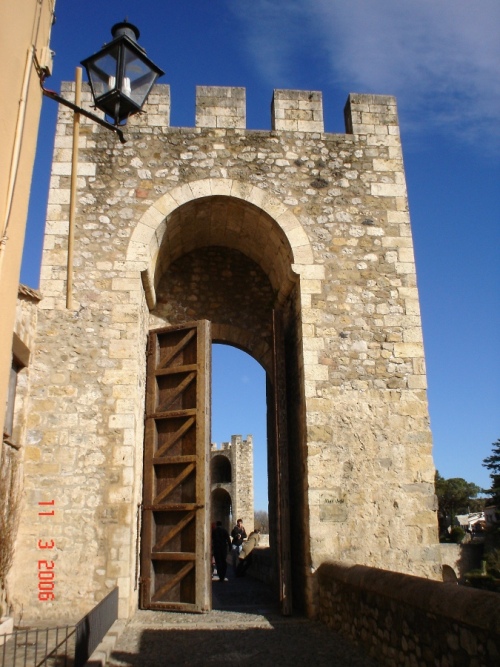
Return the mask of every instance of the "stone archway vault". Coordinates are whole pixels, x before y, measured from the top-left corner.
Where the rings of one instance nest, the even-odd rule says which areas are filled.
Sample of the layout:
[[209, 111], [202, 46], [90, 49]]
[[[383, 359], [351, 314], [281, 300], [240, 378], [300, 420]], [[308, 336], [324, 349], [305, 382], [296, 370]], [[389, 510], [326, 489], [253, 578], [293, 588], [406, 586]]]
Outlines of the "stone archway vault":
[[[300, 222], [290, 208], [273, 195], [256, 186], [251, 186], [232, 179], [212, 179], [194, 181], [175, 188], [161, 196], [141, 217], [134, 230], [128, 247], [127, 260], [134, 269], [139, 268], [148, 306], [152, 310], [156, 303], [156, 290], [160, 252], [166, 234], [169, 240], [169, 250], [160, 263], [173, 260], [182, 254], [202, 245], [228, 243], [233, 247], [243, 240], [245, 252], [263, 268], [277, 286], [278, 302], [284, 299], [293, 281], [293, 272], [301, 277], [302, 291], [306, 293], [321, 292], [317, 282], [325, 277], [323, 266], [314, 264], [312, 248], [309, 239]], [[183, 217], [179, 212], [184, 206], [192, 207], [195, 202], [208, 198], [224, 198], [226, 202], [232, 201], [235, 208], [241, 202], [250, 205], [255, 211], [254, 219], [267, 231], [268, 246], [252, 246], [250, 236], [240, 236], [240, 230], [233, 228], [206, 229], [203, 237], [180, 235], [176, 229]], [[274, 225], [287, 241], [288, 248], [271, 233]], [[277, 258], [282, 270], [277, 272], [274, 265]]]

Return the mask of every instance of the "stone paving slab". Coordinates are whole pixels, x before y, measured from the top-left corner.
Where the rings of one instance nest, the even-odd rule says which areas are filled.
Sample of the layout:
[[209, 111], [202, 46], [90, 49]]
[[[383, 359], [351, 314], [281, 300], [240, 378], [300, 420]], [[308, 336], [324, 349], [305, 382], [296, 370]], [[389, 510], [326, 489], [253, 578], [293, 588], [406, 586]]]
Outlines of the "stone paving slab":
[[115, 646], [107, 663], [109, 667], [209, 667], [258, 665], [262, 667], [313, 665], [317, 667], [376, 667], [377, 663], [365, 655], [360, 649], [331, 631], [325, 625], [300, 617], [284, 617], [264, 585], [248, 577], [239, 581], [230, 577], [226, 583], [215, 581], [213, 587], [213, 611], [206, 614], [189, 614], [165, 612], [138, 611], [128, 624]]
[[375, 667], [376, 663], [351, 644], [330, 631], [324, 625], [303, 619], [282, 618], [278, 624], [263, 617], [252, 620], [249, 615], [235, 615], [233, 619], [228, 615], [211, 612], [200, 624], [194, 623], [182, 628], [178, 623], [162, 623], [154, 619], [148, 623], [135, 617], [115, 646], [108, 663], [109, 667], [136, 667], [197, 666], [248, 665], [257, 664], [263, 667], [275, 667], [279, 665], [313, 665], [321, 667]]

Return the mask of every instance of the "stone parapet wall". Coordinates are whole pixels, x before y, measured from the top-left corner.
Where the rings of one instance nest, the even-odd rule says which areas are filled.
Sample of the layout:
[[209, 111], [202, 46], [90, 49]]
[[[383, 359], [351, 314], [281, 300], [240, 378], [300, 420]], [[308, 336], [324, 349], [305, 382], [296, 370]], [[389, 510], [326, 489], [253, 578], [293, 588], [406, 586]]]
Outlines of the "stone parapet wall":
[[358, 565], [351, 566], [328, 562], [322, 565], [316, 574], [319, 594], [319, 619], [335, 631], [364, 646], [372, 657], [388, 667], [399, 667], [403, 665], [415, 665], [445, 667], [452, 665], [473, 665], [479, 667], [491, 667], [500, 663], [500, 619], [498, 613], [498, 594]]
[[277, 579], [274, 565], [274, 561], [271, 550], [268, 546], [260, 546], [253, 550], [251, 564], [248, 570], [248, 574], [257, 579], [265, 583], [274, 589], [276, 587]]

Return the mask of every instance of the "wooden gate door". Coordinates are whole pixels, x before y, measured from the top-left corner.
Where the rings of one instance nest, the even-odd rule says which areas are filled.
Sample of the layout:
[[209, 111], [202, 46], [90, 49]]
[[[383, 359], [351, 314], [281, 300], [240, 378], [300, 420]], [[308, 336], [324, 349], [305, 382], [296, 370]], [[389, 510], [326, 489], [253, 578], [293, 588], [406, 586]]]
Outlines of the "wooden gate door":
[[287, 409], [286, 386], [285, 355], [284, 334], [281, 314], [277, 311], [273, 311], [273, 374], [274, 396], [274, 426], [275, 460], [277, 503], [277, 533], [279, 590], [281, 610], [284, 615], [292, 615], [291, 562], [290, 527], [288, 446], [287, 431]]
[[209, 507], [210, 395], [211, 338], [209, 321], [201, 321], [185, 325], [156, 330], [149, 334], [147, 365], [143, 508], [141, 547], [141, 573], [140, 606], [145, 609], [200, 612], [211, 610]]

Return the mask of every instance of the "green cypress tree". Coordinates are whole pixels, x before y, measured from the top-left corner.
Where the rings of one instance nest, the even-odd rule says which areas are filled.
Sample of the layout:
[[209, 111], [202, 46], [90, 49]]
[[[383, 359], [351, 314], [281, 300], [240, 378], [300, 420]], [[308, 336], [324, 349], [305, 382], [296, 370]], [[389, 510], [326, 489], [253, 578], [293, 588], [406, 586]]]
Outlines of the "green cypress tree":
[[490, 471], [490, 477], [492, 481], [491, 489], [485, 489], [484, 492], [491, 495], [492, 502], [497, 508], [497, 513], [500, 512], [500, 438], [491, 446], [493, 447], [492, 454], [488, 457], [484, 459], [482, 465]]
[[483, 460], [483, 466], [489, 470], [492, 483], [491, 488], [483, 491], [490, 494], [491, 501], [496, 507], [496, 522], [485, 532], [484, 555], [488, 573], [496, 579], [500, 579], [500, 438], [492, 446], [492, 454]]

